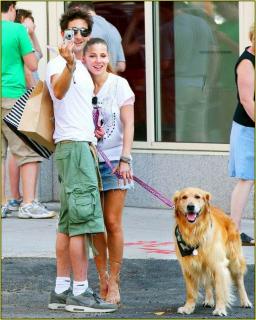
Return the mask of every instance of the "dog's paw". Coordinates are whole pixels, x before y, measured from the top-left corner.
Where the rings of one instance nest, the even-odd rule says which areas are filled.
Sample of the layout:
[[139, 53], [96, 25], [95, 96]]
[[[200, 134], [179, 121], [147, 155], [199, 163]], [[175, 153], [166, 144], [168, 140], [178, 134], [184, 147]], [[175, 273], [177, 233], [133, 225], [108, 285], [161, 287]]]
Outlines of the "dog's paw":
[[183, 307], [179, 307], [177, 311], [178, 313], [183, 314], [190, 314], [194, 311], [195, 307], [194, 305], [184, 305]]
[[227, 316], [227, 313], [225, 307], [216, 307], [213, 312], [212, 314], [218, 316]]
[[205, 299], [203, 303], [203, 307], [208, 308], [213, 308], [215, 304], [214, 302], [214, 298], [213, 297], [211, 298], [206, 298], [205, 296]]
[[241, 307], [246, 308], [252, 308], [252, 304], [249, 300], [249, 299], [244, 300], [246, 301], [241, 301]]
[[213, 308], [215, 304], [214, 305], [214, 301], [204, 301], [203, 306], [203, 307], [208, 308]]

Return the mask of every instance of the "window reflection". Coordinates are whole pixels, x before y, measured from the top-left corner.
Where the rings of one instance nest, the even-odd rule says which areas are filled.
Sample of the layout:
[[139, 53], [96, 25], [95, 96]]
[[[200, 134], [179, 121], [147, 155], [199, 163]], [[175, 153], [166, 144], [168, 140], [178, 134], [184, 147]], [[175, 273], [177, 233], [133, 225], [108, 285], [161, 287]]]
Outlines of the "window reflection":
[[97, 14], [102, 16], [115, 25], [121, 34], [126, 61], [126, 70], [120, 75], [126, 78], [135, 94], [136, 99], [135, 104], [135, 135], [134, 139], [137, 141], [146, 141], [146, 96], [145, 73], [145, 38], [144, 15], [144, 2], [120, 2], [96, 2], [94, 3]]
[[235, 88], [233, 79], [234, 65], [238, 55], [238, 7], [236, 2], [222, 2], [218, 3], [208, 2], [159, 2], [160, 21], [159, 30], [160, 34], [161, 66], [162, 137], [161, 141], [192, 142], [201, 142], [228, 143], [231, 121], [235, 104]]

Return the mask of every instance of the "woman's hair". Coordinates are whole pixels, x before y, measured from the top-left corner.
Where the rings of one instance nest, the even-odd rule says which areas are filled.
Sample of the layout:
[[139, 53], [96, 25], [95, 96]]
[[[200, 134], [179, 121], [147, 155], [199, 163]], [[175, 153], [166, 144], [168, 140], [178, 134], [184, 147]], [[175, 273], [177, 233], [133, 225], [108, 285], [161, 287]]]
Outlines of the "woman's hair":
[[252, 44], [253, 51], [255, 52], [255, 29], [256, 25], [253, 24], [250, 28], [249, 33], [249, 38]]
[[[86, 44], [83, 50], [83, 54], [84, 56], [86, 52], [87, 52], [90, 47], [96, 44], [104, 44], [102, 45], [106, 46], [107, 51], [109, 55], [110, 55], [107, 43], [104, 39], [98, 38], [91, 38]], [[108, 63], [107, 70], [107, 72], [114, 73], [115, 73], [115, 72], [111, 64], [112, 63]]]
[[79, 19], [86, 21], [87, 25], [88, 25], [88, 29], [92, 30], [93, 21], [91, 16], [84, 10], [83, 10], [80, 8], [72, 8], [68, 10], [63, 14], [62, 15], [60, 19], [60, 25], [61, 31], [63, 31], [67, 29], [69, 22], [74, 20]]
[[17, 9], [16, 11], [16, 15], [15, 22], [22, 23], [22, 21], [26, 18], [30, 18], [33, 22], [34, 24], [34, 19], [32, 15], [32, 12], [29, 10], [21, 9]]

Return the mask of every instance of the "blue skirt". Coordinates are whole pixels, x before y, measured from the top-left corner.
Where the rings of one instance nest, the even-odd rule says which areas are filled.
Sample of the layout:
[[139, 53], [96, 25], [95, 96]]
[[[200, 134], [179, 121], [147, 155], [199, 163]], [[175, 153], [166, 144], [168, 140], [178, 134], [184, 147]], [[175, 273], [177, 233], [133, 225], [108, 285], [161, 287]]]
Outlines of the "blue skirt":
[[[134, 182], [133, 180], [125, 185], [124, 184], [122, 179], [118, 179], [113, 173], [112, 175], [112, 171], [105, 162], [100, 162], [99, 164], [99, 168], [103, 186], [103, 191], [114, 190], [124, 190], [133, 189], [134, 187]], [[113, 166], [114, 167], [118, 165], [119, 161], [115, 160], [110, 162]]]
[[240, 179], [249, 180], [255, 180], [254, 173], [254, 135], [255, 127], [246, 127], [237, 123], [233, 121], [232, 126], [230, 138], [230, 150], [228, 170], [231, 177], [235, 177]]

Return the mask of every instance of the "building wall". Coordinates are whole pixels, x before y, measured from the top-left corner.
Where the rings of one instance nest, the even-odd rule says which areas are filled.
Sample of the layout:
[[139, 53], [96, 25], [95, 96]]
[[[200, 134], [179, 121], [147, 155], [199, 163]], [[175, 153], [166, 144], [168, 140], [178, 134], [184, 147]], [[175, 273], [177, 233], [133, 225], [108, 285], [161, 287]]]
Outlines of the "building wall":
[[[148, 184], [160, 192], [168, 198], [171, 198], [174, 192], [182, 188], [190, 186], [199, 187], [211, 193], [213, 204], [222, 208], [228, 213], [230, 209], [230, 198], [235, 183], [235, 179], [229, 178], [227, 173], [228, 155], [224, 154], [220, 155], [204, 154], [193, 155], [189, 154], [167, 154], [145, 153], [137, 152], [133, 154], [134, 174]], [[39, 196], [42, 201], [59, 201], [59, 187], [55, 165], [54, 165], [52, 159], [42, 163], [39, 187]], [[154, 208], [168, 208], [156, 198], [135, 182], [135, 189], [129, 191], [127, 197], [126, 206], [131, 207]], [[244, 216], [248, 218], [253, 218], [253, 192], [248, 203]]]
[[[152, 30], [152, 24], [150, 20], [152, 16], [152, 10], [150, 2], [146, 2], [145, 8], [146, 22], [145, 34], [147, 45], [146, 65], [147, 73], [147, 142], [135, 142], [133, 153], [135, 174], [144, 181], [158, 190], [170, 198], [175, 191], [186, 186], [195, 186], [200, 187], [212, 193], [213, 197], [213, 203], [221, 207], [228, 213], [231, 193], [235, 184], [235, 180], [228, 177], [227, 171], [228, 153], [228, 145], [217, 145], [209, 144], [208, 151], [224, 151], [213, 153], [200, 153], [195, 150], [200, 150], [200, 146], [194, 143], [192, 147], [188, 144], [183, 144], [179, 146], [175, 143], [159, 143], [154, 140], [155, 132], [153, 114], [154, 116], [153, 73], [153, 44], [151, 40]], [[46, 48], [47, 43], [55, 47], [61, 42], [59, 26], [59, 19], [64, 7], [63, 2], [49, 1], [50, 2], [40, 1], [18, 1], [17, 8], [31, 9], [35, 18], [36, 26], [36, 32], [42, 48], [44, 56], [39, 65], [39, 72], [41, 79], [44, 79], [45, 73], [45, 67], [48, 60], [54, 56]], [[41, 166], [40, 177], [38, 187], [38, 196], [41, 201], [59, 201], [58, 193], [59, 189], [56, 169], [52, 159], [43, 161]], [[252, 23], [254, 16], [254, 3], [251, 1], [239, 1], [240, 11], [239, 17], [240, 27], [240, 39], [239, 43], [240, 51], [248, 44], [247, 30]], [[154, 208], [164, 208], [165, 206], [146, 191], [139, 186], [135, 184], [135, 189], [129, 192], [127, 198], [126, 205], [130, 206]], [[246, 216], [253, 218], [253, 195], [251, 194], [250, 200], [246, 210]], [[171, 151], [172, 149], [179, 150], [179, 152]], [[186, 149], [191, 151], [186, 153]]]

